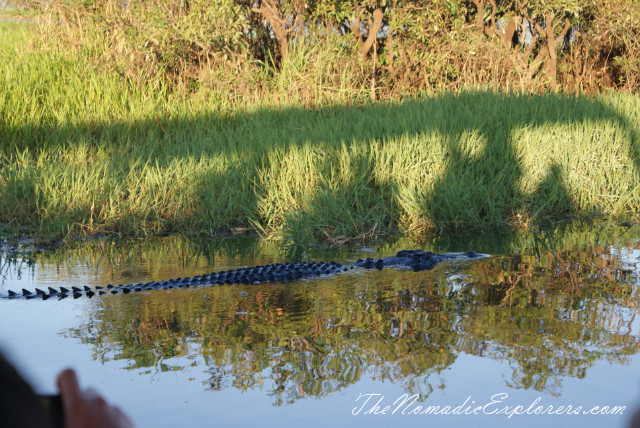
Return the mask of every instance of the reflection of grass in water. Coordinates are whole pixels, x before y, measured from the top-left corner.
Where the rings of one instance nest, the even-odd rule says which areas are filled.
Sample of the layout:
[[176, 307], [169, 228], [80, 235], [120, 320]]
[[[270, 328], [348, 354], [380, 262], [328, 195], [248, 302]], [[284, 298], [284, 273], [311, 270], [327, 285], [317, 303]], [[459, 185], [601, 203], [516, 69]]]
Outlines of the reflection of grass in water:
[[[632, 294], [637, 278], [623, 267], [600, 236], [611, 236], [616, 229], [560, 228], [543, 236], [546, 247], [538, 253], [530, 233], [523, 233], [509, 242], [524, 244], [518, 256], [495, 257], [457, 265], [448, 264], [426, 273], [386, 271], [364, 274], [350, 273], [328, 279], [284, 284], [215, 287], [206, 289], [151, 293], [147, 295], [113, 296], [98, 301], [100, 310], [90, 317], [91, 331], [82, 329], [71, 333], [96, 347], [98, 358], [132, 360], [132, 368], [155, 367], [176, 369], [192, 361], [183, 357], [202, 354], [211, 372], [208, 388], [271, 389], [277, 404], [292, 402], [306, 395], [322, 397], [368, 376], [401, 384], [408, 391], [428, 395], [436, 381], [430, 376], [451, 365], [460, 352], [508, 361], [514, 371], [510, 386], [559, 393], [557, 381], [567, 376], [588, 377], [588, 367], [604, 358], [622, 364], [639, 349], [637, 336], [627, 334], [629, 308], [640, 305], [639, 295]], [[180, 244], [163, 254], [169, 259], [182, 251], [194, 251], [198, 247]], [[236, 248], [220, 249], [219, 257], [235, 257]], [[256, 258], [264, 258], [270, 247], [254, 248]], [[627, 235], [618, 242], [636, 246], [635, 236]], [[243, 265], [259, 264], [243, 259], [232, 259]], [[128, 248], [133, 255], [142, 247]], [[160, 245], [154, 251], [161, 257]]]
[[0, 137], [4, 143], [0, 152], [0, 222], [39, 233], [65, 235], [70, 232], [163, 233], [179, 230], [215, 231], [224, 228], [252, 225], [268, 234], [281, 232], [298, 243], [328, 238], [335, 240], [397, 229], [419, 236], [436, 226], [451, 229], [527, 226], [553, 218], [607, 216], [637, 219], [640, 208], [637, 196], [640, 185], [640, 150], [635, 124], [640, 122], [637, 96], [607, 95], [594, 98], [500, 95], [485, 91], [450, 94], [393, 104], [327, 106], [309, 110], [298, 106], [253, 105], [240, 109], [217, 100], [177, 97], [155, 87], [140, 88], [117, 76], [96, 70], [88, 57], [75, 57], [59, 52], [32, 52], [14, 41], [26, 36], [22, 34], [0, 41], [4, 73], [0, 83]]
[[[219, 239], [192, 239], [181, 236], [155, 237], [143, 239], [123, 239], [119, 240], [101, 239], [85, 241], [70, 241], [55, 250], [34, 254], [28, 247], [23, 250], [10, 249], [6, 252], [0, 252], [0, 262], [7, 265], [1, 272], [9, 271], [17, 262], [26, 269], [37, 271], [47, 271], [49, 277], [57, 277], [63, 285], [69, 278], [88, 277], [89, 285], [105, 285], [109, 283], [128, 283], [190, 276], [210, 272], [214, 269], [227, 269], [252, 264], [266, 264], [283, 260], [283, 250], [273, 241], [267, 241], [254, 237]], [[27, 267], [25, 260], [29, 261]]]
[[[14, 248], [7, 248], [0, 252], [0, 273], [3, 278], [12, 270], [20, 269], [25, 272], [38, 269], [49, 271], [53, 265], [61, 282], [81, 274], [90, 275], [89, 285], [104, 285], [108, 283], [127, 283], [190, 276], [211, 271], [216, 267], [225, 269], [289, 261], [337, 261], [348, 264], [357, 258], [372, 256], [359, 251], [360, 246], [350, 246], [332, 249], [310, 247], [302, 245], [296, 247], [294, 252], [284, 241], [264, 240], [250, 236], [221, 239], [203, 239], [175, 236], [171, 237], [138, 239], [70, 241], [55, 250], [35, 253]], [[606, 254], [612, 253], [606, 248], [613, 243], [616, 247], [637, 246], [636, 242], [640, 239], [640, 229], [599, 222], [591, 224], [580, 224], [573, 222], [540, 229], [506, 233], [502, 230], [470, 235], [436, 235], [426, 241], [397, 237], [375, 245], [378, 256], [390, 256], [403, 249], [416, 248], [439, 252], [462, 252], [470, 250], [488, 254], [519, 254], [543, 256], [556, 253], [559, 249], [581, 252], [598, 246]]]

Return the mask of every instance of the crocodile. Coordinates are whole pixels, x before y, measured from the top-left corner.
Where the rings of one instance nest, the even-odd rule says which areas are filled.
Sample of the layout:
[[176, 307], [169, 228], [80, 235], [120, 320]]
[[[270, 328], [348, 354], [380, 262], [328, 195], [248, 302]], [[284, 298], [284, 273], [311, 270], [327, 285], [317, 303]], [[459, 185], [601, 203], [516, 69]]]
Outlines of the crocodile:
[[476, 259], [484, 256], [472, 251], [464, 253], [451, 253], [441, 254], [416, 250], [401, 250], [394, 256], [376, 259], [372, 258], [358, 259], [355, 263], [344, 265], [334, 261], [330, 262], [314, 262], [282, 263], [220, 271], [198, 276], [140, 283], [117, 285], [96, 286], [92, 288], [86, 285], [79, 287], [75, 286], [54, 288], [50, 286], [46, 291], [36, 288], [34, 292], [22, 288], [21, 292], [8, 291], [8, 295], [0, 295], [0, 298], [10, 299], [21, 298], [31, 299], [36, 298], [45, 300], [54, 297], [60, 299], [68, 297], [78, 298], [84, 296], [89, 298], [98, 295], [138, 292], [165, 289], [196, 287], [230, 284], [244, 284], [248, 285], [272, 282], [286, 282], [309, 278], [331, 275], [357, 268], [380, 270], [389, 267], [418, 271], [431, 270], [443, 261], [461, 259]]

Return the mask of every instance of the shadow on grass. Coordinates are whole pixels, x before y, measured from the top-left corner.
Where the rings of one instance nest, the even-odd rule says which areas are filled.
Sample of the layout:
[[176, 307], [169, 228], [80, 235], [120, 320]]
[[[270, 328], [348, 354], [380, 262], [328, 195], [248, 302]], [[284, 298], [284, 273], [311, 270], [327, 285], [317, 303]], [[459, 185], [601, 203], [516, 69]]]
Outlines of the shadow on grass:
[[[265, 109], [224, 117], [214, 112], [187, 117], [161, 118], [130, 122], [122, 122], [9, 126], [0, 118], [0, 137], [7, 155], [17, 148], [39, 148], [55, 152], [59, 146], [66, 147], [83, 144], [113, 150], [119, 155], [139, 159], [160, 169], [166, 168], [177, 159], [197, 159], [216, 157], [225, 160], [225, 164], [193, 179], [198, 189], [189, 209], [173, 217], [178, 229], [211, 229], [270, 223], [262, 181], [271, 181], [270, 176], [257, 174], [274, 167], [273, 157], [280, 156], [280, 163], [286, 166], [286, 155], [293, 150], [316, 148], [316, 167], [329, 175], [336, 171], [351, 171], [351, 176], [331, 186], [321, 183], [304, 195], [304, 201], [286, 215], [296, 241], [327, 231], [335, 237], [364, 234], [374, 228], [396, 228], [407, 211], [401, 201], [402, 173], [379, 180], [374, 179], [380, 167], [372, 161], [387, 144], [398, 144], [397, 158], [411, 158], [411, 151], [427, 141], [438, 141], [440, 146], [426, 147], [443, 151], [444, 169], [428, 182], [418, 180], [421, 186], [413, 194], [414, 214], [432, 225], [459, 230], [476, 227], [511, 227], [513, 217], [525, 213], [535, 220], [572, 215], [574, 208], [572, 194], [557, 160], [551, 158], [536, 189], [524, 195], [520, 184], [526, 167], [513, 144], [517, 134], [553, 125], [577, 127], [607, 122], [624, 130], [627, 154], [635, 177], [640, 177], [640, 134], [628, 116], [600, 98], [501, 95], [490, 92], [466, 92], [398, 103], [360, 106], [339, 106], [308, 110], [297, 108]], [[109, 173], [125, 175], [136, 166], [113, 156]], [[336, 165], [337, 158], [323, 155], [327, 150], [350, 152], [350, 165]], [[88, 218], [75, 212], [71, 221], [83, 222]], [[601, 207], [594, 203], [589, 209], [597, 215]], [[133, 228], [145, 223], [145, 218], [133, 222]], [[412, 140], [414, 145], [404, 145], [396, 142]], [[416, 164], [415, 168], [430, 168]]]

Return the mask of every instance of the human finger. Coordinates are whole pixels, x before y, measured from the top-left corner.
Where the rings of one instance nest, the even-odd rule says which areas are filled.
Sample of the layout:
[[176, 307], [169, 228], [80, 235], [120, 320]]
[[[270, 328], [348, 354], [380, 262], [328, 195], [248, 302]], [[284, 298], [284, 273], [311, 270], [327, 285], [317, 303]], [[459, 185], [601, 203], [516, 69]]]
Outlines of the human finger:
[[81, 399], [81, 392], [77, 376], [73, 369], [65, 369], [57, 376], [57, 386], [60, 392], [65, 412], [70, 412], [75, 404]]

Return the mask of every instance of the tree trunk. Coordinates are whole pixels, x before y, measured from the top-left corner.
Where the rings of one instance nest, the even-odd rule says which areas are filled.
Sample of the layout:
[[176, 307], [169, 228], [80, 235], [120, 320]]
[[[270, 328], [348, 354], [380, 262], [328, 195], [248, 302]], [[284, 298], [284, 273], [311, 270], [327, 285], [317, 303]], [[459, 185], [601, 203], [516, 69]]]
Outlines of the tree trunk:
[[276, 5], [272, 4], [265, 0], [263, 0], [260, 8], [253, 8], [252, 11], [260, 14], [267, 22], [272, 29], [277, 42], [280, 53], [281, 59], [284, 60], [288, 57], [288, 32], [283, 21], [280, 17], [280, 14]]
[[373, 20], [371, 24], [367, 35], [367, 39], [360, 45], [359, 52], [361, 60], [364, 61], [369, 51], [373, 45], [377, 38], [377, 35], [380, 30], [382, 26], [383, 18], [384, 15], [381, 8], [376, 8], [373, 12]]
[[552, 13], [545, 13], [546, 47], [548, 52], [547, 59], [545, 62], [545, 71], [550, 79], [551, 83], [551, 89], [555, 92], [557, 92], [557, 57], [556, 46], [557, 44], [553, 29], [554, 26], [553, 21], [554, 17]]
[[486, 0], [473, 0], [473, 2], [476, 7], [476, 16], [474, 22], [477, 29], [483, 32], [484, 32], [484, 26], [485, 28], [484, 19], [484, 6], [486, 2]]

